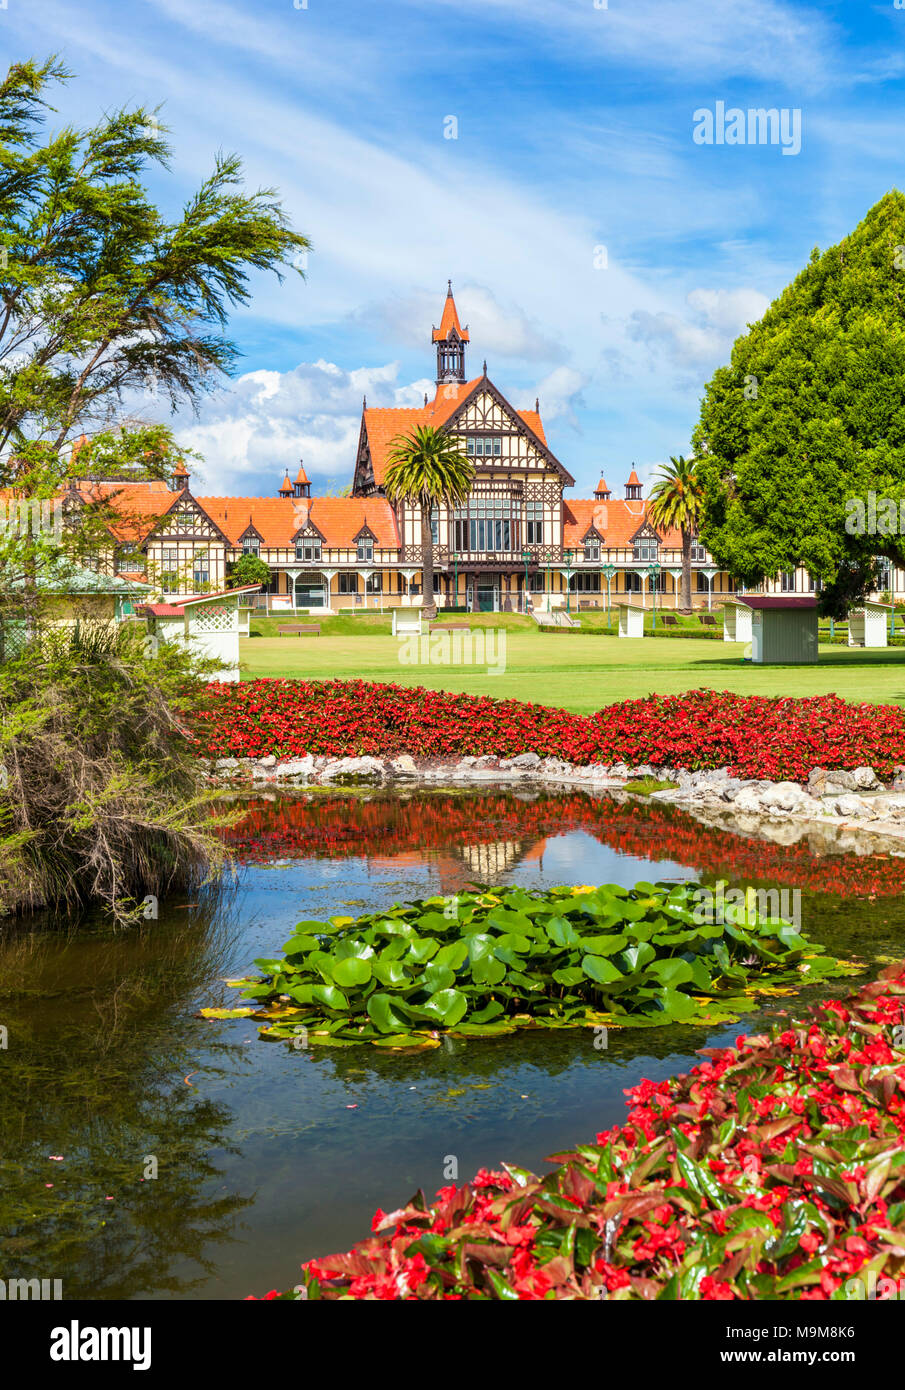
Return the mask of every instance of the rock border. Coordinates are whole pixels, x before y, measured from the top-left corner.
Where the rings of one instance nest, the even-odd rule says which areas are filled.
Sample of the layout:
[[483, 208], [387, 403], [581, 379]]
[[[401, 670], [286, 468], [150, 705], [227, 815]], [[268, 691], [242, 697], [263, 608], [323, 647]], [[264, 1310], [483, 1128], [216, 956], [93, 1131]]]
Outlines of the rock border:
[[[905, 767], [896, 767], [894, 782], [886, 786], [869, 765], [850, 770], [813, 768], [807, 783], [733, 778], [726, 768], [700, 771], [664, 766], [595, 763], [582, 766], [528, 752], [512, 757], [470, 756], [451, 762], [413, 758], [406, 754], [386, 759], [372, 756], [334, 758], [310, 755], [300, 759], [280, 760], [272, 754], [259, 759], [218, 758], [207, 762], [207, 775], [215, 785], [231, 789], [303, 788], [307, 786], [445, 786], [566, 787], [608, 792], [624, 791], [626, 784], [644, 777], [677, 783], [675, 788], [659, 790], [637, 799], [675, 804], [708, 824], [789, 844], [818, 826], [829, 832], [837, 849], [858, 847], [839, 843], [839, 832], [851, 831], [905, 841]], [[777, 835], [777, 831], [794, 827], [798, 833]]]

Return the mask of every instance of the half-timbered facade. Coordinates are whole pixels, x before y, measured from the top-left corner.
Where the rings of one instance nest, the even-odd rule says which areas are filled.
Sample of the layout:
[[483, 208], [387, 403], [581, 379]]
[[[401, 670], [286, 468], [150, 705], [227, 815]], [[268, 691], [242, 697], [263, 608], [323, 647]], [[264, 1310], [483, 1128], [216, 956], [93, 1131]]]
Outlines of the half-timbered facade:
[[[461, 326], [451, 286], [431, 342], [436, 352], [436, 391], [416, 408], [374, 408], [364, 402], [349, 497], [314, 497], [303, 464], [292, 481], [287, 473], [273, 497], [195, 495], [188, 470], [180, 462], [168, 483], [90, 482], [69, 490], [68, 505], [75, 509], [102, 498], [113, 502], [118, 520], [110, 527], [110, 549], [97, 562], [122, 574], [144, 577], [162, 597], [220, 591], [243, 553], [256, 555], [268, 565], [273, 578], [261, 600], [274, 610], [295, 608], [318, 612], [421, 604], [421, 519], [418, 507], [388, 501], [383, 486], [393, 442], [419, 425], [442, 427], [456, 439], [475, 469], [468, 501], [458, 508], [441, 507], [432, 517], [435, 596], [440, 605], [475, 610], [541, 610], [567, 606], [599, 606], [631, 594], [638, 603], [678, 604], [681, 571], [680, 533], [653, 526], [634, 468], [616, 498], [602, 476], [592, 498], [578, 500], [568, 495], [575, 481], [548, 445], [537, 400], [532, 410], [514, 406], [488, 375], [486, 361], [479, 376], [467, 378], [468, 327]], [[702, 545], [693, 545], [693, 602], [700, 607], [736, 592], [730, 575], [717, 569]], [[762, 585], [765, 592], [808, 592], [810, 581], [803, 570]]]

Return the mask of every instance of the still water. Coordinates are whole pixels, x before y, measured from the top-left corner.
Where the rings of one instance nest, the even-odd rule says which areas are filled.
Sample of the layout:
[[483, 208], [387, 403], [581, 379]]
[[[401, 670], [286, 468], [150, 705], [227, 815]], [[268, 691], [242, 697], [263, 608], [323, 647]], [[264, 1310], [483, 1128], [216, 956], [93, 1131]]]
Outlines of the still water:
[[494, 792], [284, 796], [252, 801], [244, 824], [230, 833], [239, 866], [235, 881], [193, 902], [173, 899], [140, 931], [115, 935], [99, 924], [40, 924], [0, 930], [0, 1019], [8, 1044], [0, 1053], [0, 1278], [61, 1278], [64, 1298], [235, 1298], [295, 1284], [300, 1260], [346, 1247], [368, 1232], [375, 1208], [391, 1210], [421, 1186], [432, 1196], [456, 1160], [460, 1182], [503, 1159], [540, 1171], [546, 1156], [592, 1136], [624, 1116], [623, 1088], [688, 1067], [695, 1048], [732, 1041], [740, 1027], [717, 1032], [672, 1028], [610, 1034], [608, 1051], [595, 1050], [591, 1030], [455, 1042], [428, 1052], [397, 1056], [364, 1047], [306, 1053], [260, 1039], [251, 1020], [211, 1023], [196, 1017], [200, 1006], [241, 1002], [222, 978], [250, 973], [253, 958], [278, 955], [296, 920], [362, 911], [483, 881], [545, 888], [557, 884], [721, 877], [733, 884], [801, 888], [801, 928], [837, 953], [863, 959], [866, 972], [905, 953], [905, 905], [900, 894], [901, 858], [815, 855], [806, 845], [772, 846], [705, 829], [676, 810], [580, 794], [530, 796]]

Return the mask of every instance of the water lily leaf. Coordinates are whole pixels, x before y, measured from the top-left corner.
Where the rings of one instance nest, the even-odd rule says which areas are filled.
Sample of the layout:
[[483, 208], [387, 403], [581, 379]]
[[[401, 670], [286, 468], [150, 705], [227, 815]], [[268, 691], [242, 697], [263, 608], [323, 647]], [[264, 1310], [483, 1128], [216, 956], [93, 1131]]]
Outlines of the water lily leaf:
[[407, 1032], [410, 1021], [408, 1011], [399, 1000], [383, 993], [375, 993], [368, 998], [366, 1006], [367, 1013], [381, 1033], [392, 1034]]
[[670, 959], [652, 960], [647, 968], [647, 973], [656, 977], [660, 983], [671, 988], [693, 980], [693, 969], [691, 964], [686, 960], [680, 957]]
[[198, 1011], [203, 1018], [217, 1020], [241, 1018], [255, 1014], [256, 1010], [254, 1006], [247, 1007], [227, 1008], [202, 1008]]
[[368, 983], [372, 975], [372, 965], [370, 960], [353, 955], [337, 961], [333, 969], [333, 978], [336, 985], [344, 987], [359, 987]]
[[580, 942], [580, 937], [574, 926], [563, 917], [553, 917], [546, 923], [545, 930], [550, 941], [556, 946], [565, 947], [577, 946]]
[[623, 976], [616, 966], [604, 957], [592, 955], [584, 955], [581, 964], [581, 969], [584, 975], [599, 984], [606, 985], [622, 980]]
[[603, 934], [581, 938], [581, 946], [584, 952], [592, 955], [607, 956], [614, 955], [625, 946], [628, 938], [624, 935]]
[[445, 989], [437, 992], [423, 1005], [418, 1010], [422, 1014], [435, 1019], [446, 1027], [452, 1027], [463, 1018], [467, 1010], [467, 999], [464, 993], [455, 989]]

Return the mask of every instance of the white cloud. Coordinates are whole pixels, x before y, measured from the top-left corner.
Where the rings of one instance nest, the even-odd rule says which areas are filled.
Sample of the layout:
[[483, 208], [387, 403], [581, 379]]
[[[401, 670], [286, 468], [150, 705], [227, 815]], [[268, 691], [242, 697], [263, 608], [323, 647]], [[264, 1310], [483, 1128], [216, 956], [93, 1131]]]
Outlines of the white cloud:
[[762, 316], [770, 301], [755, 289], [717, 290], [700, 288], [689, 293], [686, 298], [689, 313], [683, 316], [661, 310], [655, 313], [637, 310], [629, 318], [626, 331], [630, 338], [663, 355], [680, 367], [691, 368], [713, 365], [727, 357], [735, 339]]
[[347, 371], [328, 361], [301, 364], [286, 372], [253, 370], [202, 404], [200, 420], [184, 417], [176, 427], [179, 440], [202, 454], [206, 463], [197, 467], [193, 485], [199, 493], [274, 495], [287, 469], [293, 478], [301, 455], [314, 489], [351, 484], [358, 440], [362, 399], [366, 395], [370, 406], [420, 405], [425, 390], [433, 388], [433, 383], [398, 384], [398, 363]]
[[[581, 393], [589, 378], [573, 367], [563, 365], [554, 369], [539, 382], [536, 393], [545, 426], [551, 422], [562, 419], [576, 430], [579, 426], [575, 411], [585, 405]], [[535, 396], [528, 397], [523, 392], [518, 403], [520, 408], [533, 409]]]

